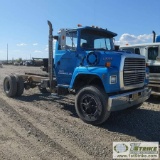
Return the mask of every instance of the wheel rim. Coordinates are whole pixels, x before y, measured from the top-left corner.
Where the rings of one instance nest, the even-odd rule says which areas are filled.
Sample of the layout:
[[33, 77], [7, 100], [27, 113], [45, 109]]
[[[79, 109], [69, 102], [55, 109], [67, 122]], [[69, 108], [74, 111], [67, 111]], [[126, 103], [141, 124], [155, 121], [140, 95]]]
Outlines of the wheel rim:
[[102, 109], [101, 104], [98, 98], [94, 97], [94, 96], [89, 94], [85, 94], [81, 99], [80, 106], [81, 112], [86, 120], [93, 121], [97, 120], [100, 115], [101, 115]]

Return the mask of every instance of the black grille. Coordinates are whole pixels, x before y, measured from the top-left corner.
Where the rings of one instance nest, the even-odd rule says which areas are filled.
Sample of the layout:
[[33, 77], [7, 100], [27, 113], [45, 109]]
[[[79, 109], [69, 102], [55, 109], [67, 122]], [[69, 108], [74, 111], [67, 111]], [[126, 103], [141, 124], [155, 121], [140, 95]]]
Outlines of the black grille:
[[135, 58], [126, 58], [124, 64], [123, 76], [124, 80], [124, 86], [134, 85], [139, 84], [144, 82], [145, 74], [145, 59]]
[[152, 73], [160, 73], [160, 66], [148, 66], [149, 68], [149, 72]]

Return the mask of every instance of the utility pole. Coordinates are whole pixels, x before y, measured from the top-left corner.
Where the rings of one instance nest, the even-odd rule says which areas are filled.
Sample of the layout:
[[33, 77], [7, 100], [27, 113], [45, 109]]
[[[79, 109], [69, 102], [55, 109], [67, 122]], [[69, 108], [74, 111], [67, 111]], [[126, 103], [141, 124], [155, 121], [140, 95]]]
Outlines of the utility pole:
[[7, 65], [8, 63], [8, 42], [7, 44]]

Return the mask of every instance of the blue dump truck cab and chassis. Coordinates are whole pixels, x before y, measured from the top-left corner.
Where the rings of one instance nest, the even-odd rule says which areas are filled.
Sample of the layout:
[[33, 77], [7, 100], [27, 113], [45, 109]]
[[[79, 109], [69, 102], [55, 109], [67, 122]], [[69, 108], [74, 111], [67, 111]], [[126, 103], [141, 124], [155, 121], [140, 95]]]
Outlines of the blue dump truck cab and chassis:
[[[83, 121], [94, 125], [98, 125], [106, 121], [109, 116], [111, 111], [117, 111], [131, 107], [134, 108], [139, 107], [145, 100], [149, 98], [151, 91], [147, 86], [148, 84], [148, 69], [146, 68], [145, 57], [143, 56], [125, 52], [126, 51], [115, 51], [113, 39], [117, 34], [105, 29], [94, 27], [79, 27], [75, 29], [61, 29], [58, 33], [58, 35], [52, 36], [52, 25], [48, 20], [49, 28], [49, 44], [48, 73], [48, 77], [42, 77], [38, 80], [38, 76], [28, 74], [22, 75], [14, 75], [6, 76], [4, 80], [4, 90], [7, 96], [12, 97], [23, 94], [23, 88], [27, 89], [38, 86], [41, 92], [46, 91], [46, 88], [50, 87], [50, 92], [55, 92], [58, 94], [67, 94], [72, 93], [76, 94], [75, 101], [75, 108], [78, 115]], [[16, 80], [17, 88], [15, 89], [12, 84], [15, 78]]]

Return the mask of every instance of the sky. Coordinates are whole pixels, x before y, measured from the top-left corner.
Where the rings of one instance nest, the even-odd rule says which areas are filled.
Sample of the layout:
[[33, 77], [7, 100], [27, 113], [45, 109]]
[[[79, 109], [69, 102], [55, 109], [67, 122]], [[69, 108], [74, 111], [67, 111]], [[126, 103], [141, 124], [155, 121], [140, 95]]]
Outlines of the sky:
[[158, 0], [89, 0], [0, 0], [0, 60], [7, 60], [7, 43], [8, 45], [8, 56], [9, 60], [22, 58], [23, 59], [30, 59], [31, 57], [38, 58], [48, 58], [48, 29], [47, 20], [51, 21], [54, 29], [53, 34], [57, 34], [58, 30], [62, 28], [73, 28], [77, 27], [77, 24], [81, 24], [83, 26], [90, 26], [94, 25], [102, 28], [106, 28], [118, 34], [118, 35], [115, 39], [116, 43], [121, 45], [126, 43], [131, 44], [141, 43], [152, 42], [152, 33], [153, 29], [159, 36], [160, 34], [160, 1]]

